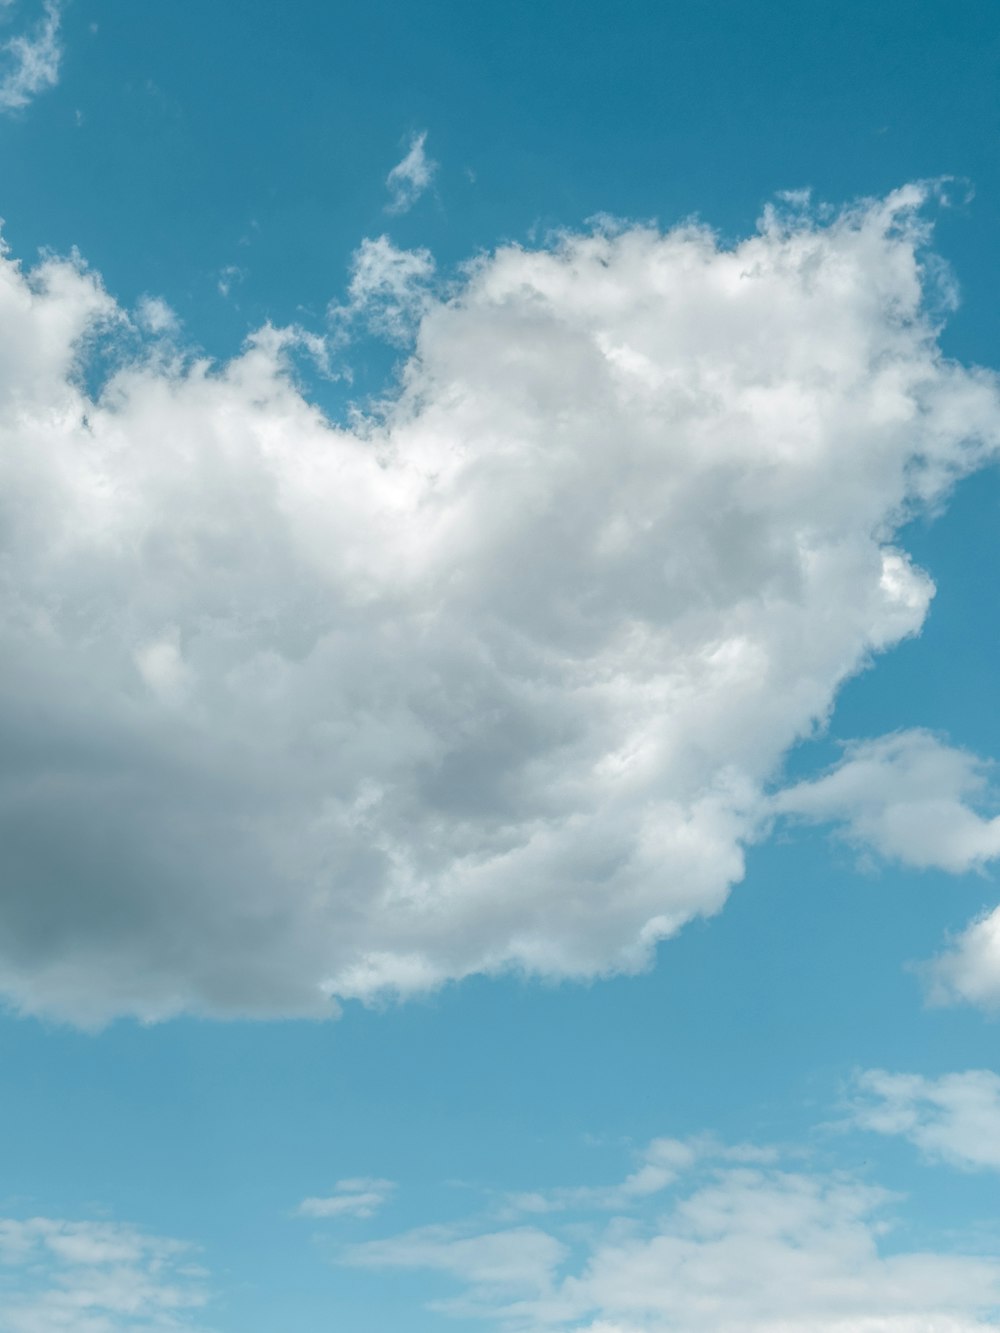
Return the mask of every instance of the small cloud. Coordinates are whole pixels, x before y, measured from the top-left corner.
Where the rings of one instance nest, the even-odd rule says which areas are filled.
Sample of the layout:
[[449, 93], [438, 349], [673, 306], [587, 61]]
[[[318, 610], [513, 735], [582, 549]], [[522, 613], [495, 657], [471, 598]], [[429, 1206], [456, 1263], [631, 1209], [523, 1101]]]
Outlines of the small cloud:
[[59, 36], [61, 20], [61, 7], [57, 0], [46, 0], [40, 22], [29, 32], [20, 34], [10, 39], [0, 47], [4, 69], [0, 77], [0, 109], [10, 111], [22, 109], [38, 94], [56, 85], [58, 81], [62, 51]]
[[727, 1145], [720, 1143], [707, 1134], [684, 1140], [657, 1138], [647, 1144], [638, 1155], [635, 1169], [620, 1182], [610, 1185], [563, 1187], [548, 1191], [532, 1191], [506, 1195], [500, 1215], [543, 1214], [584, 1210], [623, 1213], [673, 1186], [706, 1163], [734, 1163], [757, 1166], [774, 1164], [778, 1155], [773, 1148], [746, 1143]]
[[331, 318], [346, 322], [362, 318], [371, 332], [398, 344], [406, 342], [427, 305], [435, 266], [431, 254], [425, 249], [405, 250], [397, 248], [386, 235], [375, 238], [364, 238], [353, 258], [347, 305], [332, 306], [328, 312]]
[[136, 305], [136, 318], [139, 325], [145, 332], [155, 335], [173, 334], [181, 328], [179, 318], [170, 306], [161, 298], [143, 294]]
[[374, 1178], [353, 1178], [339, 1181], [332, 1195], [327, 1197], [310, 1197], [302, 1201], [296, 1210], [298, 1216], [316, 1218], [327, 1218], [347, 1216], [365, 1219], [372, 1217], [387, 1201], [395, 1189], [395, 1182]]
[[401, 214], [408, 211], [429, 186], [439, 165], [425, 154], [426, 132], [422, 132], [412, 137], [409, 149], [404, 158], [392, 168], [386, 179], [386, 186], [390, 193], [390, 201], [386, 206], [386, 211], [393, 214]]
[[[940, 869], [957, 875], [980, 869], [1000, 856], [1000, 817], [983, 813], [979, 807], [996, 804], [996, 794], [990, 790], [987, 765], [973, 754], [949, 745], [924, 729], [913, 729], [847, 745], [842, 761], [820, 777], [798, 783], [773, 797], [773, 812], [811, 822], [839, 824], [848, 840], [887, 860], [921, 869]], [[933, 591], [927, 577], [896, 559], [891, 592], [896, 602], [909, 604], [921, 617]]]
[[217, 285], [220, 293], [223, 297], [228, 299], [234, 287], [242, 283], [246, 276], [245, 270], [236, 265], [227, 265], [220, 272]]
[[946, 1074], [934, 1079], [914, 1074], [892, 1074], [882, 1070], [866, 1070], [855, 1078], [859, 1097], [853, 1109], [852, 1122], [864, 1130], [909, 1139], [928, 1159], [942, 1161], [969, 1170], [985, 1169], [1000, 1170], [1000, 1075], [985, 1069]]
[[1000, 1009], [1000, 906], [980, 915], [961, 932], [950, 939], [944, 951], [921, 968], [929, 986], [929, 999], [932, 1004], [969, 1003], [990, 1011]]

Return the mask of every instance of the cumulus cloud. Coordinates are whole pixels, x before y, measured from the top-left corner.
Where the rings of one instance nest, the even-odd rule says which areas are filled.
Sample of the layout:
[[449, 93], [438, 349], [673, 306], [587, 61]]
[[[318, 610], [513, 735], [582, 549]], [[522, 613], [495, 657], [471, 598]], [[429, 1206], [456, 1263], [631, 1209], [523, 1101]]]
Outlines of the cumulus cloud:
[[967, 752], [948, 745], [926, 731], [912, 730], [849, 745], [841, 762], [820, 778], [803, 782], [776, 795], [775, 811], [815, 821], [841, 823], [848, 839], [874, 850], [881, 856], [920, 868], [937, 868], [956, 873], [980, 868], [1000, 854], [1000, 817], [978, 813], [974, 803], [990, 796], [985, 764]]
[[324, 1015], [335, 1000], [417, 992], [480, 971], [579, 977], [647, 966], [657, 941], [721, 907], [774, 809], [766, 794], [788, 749], [826, 719], [841, 682], [921, 625], [934, 589], [898, 545], [898, 525], [995, 453], [1000, 425], [996, 379], [943, 358], [929, 292], [919, 188], [818, 221], [804, 211], [767, 214], [758, 233], [729, 248], [704, 227], [625, 227], [565, 236], [540, 251], [507, 246], [474, 262], [448, 294], [426, 300], [398, 392], [373, 416], [336, 427], [301, 392], [290, 367], [296, 331], [262, 328], [232, 362], [217, 367], [153, 339], [147, 354], [124, 353], [99, 395], [87, 392], [87, 349], [123, 317], [95, 277], [76, 263], [48, 260], [30, 273], [0, 258], [0, 735], [0, 988], [20, 1010], [97, 1023], [114, 1014]]
[[434, 1302], [433, 1309], [463, 1319], [478, 1318], [491, 1327], [535, 1333], [547, 1329], [579, 1333], [883, 1333], [982, 1333], [1000, 1328], [1000, 1259], [954, 1252], [914, 1252], [892, 1234], [893, 1195], [846, 1174], [790, 1170], [782, 1164], [734, 1165], [725, 1152], [701, 1149], [655, 1212], [632, 1205], [610, 1220], [573, 1218], [559, 1227], [520, 1224], [497, 1230], [472, 1217], [466, 1223], [426, 1227], [344, 1249], [340, 1262], [374, 1271], [417, 1270], [439, 1275], [459, 1290]]
[[386, 179], [386, 185], [391, 199], [386, 206], [386, 212], [397, 214], [406, 213], [430, 185], [437, 170], [437, 164], [427, 156], [425, 149], [427, 135], [425, 131], [412, 136], [409, 149], [404, 158], [391, 169]]
[[127, 1225], [102, 1222], [78, 1222], [38, 1217], [27, 1220], [0, 1218], [0, 1333], [132, 1333], [140, 1328], [147, 1333], [173, 1333], [182, 1328], [197, 1333], [190, 1313], [205, 1305], [204, 1271], [194, 1263], [190, 1245], [149, 1235]]
[[935, 1079], [912, 1074], [893, 1074], [878, 1069], [861, 1073], [857, 1079], [858, 1099], [852, 1115], [854, 1123], [865, 1129], [887, 1135], [899, 1135], [909, 1140], [929, 1157], [967, 1168], [1000, 1170], [1000, 1076], [987, 1069], [948, 1074]]
[[41, 17], [34, 27], [9, 39], [0, 46], [0, 109], [10, 111], [22, 109], [40, 93], [56, 85], [59, 78], [62, 48], [59, 38], [61, 19], [61, 5], [58, 0], [45, 0]]
[[349, 1216], [366, 1219], [375, 1215], [387, 1201], [395, 1189], [394, 1181], [374, 1178], [353, 1178], [339, 1181], [332, 1195], [324, 1197], [310, 1197], [301, 1202], [296, 1210], [299, 1216], [314, 1218], [327, 1218]]
[[985, 913], [954, 938], [944, 952], [925, 968], [932, 1001], [943, 1004], [965, 1001], [992, 1011], [1000, 1008], [1000, 907]]

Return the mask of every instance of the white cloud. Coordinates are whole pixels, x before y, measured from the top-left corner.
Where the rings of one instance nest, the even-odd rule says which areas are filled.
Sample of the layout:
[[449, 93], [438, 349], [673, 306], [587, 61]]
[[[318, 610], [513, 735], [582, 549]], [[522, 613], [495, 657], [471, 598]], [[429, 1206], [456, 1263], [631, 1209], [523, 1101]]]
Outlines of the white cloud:
[[180, 322], [176, 313], [162, 298], [144, 294], [136, 305], [136, 317], [140, 328], [151, 335], [174, 335], [180, 330]]
[[851, 1117], [860, 1127], [882, 1134], [903, 1136], [928, 1156], [967, 1168], [1000, 1170], [1000, 1075], [984, 1069], [944, 1075], [936, 1079], [910, 1074], [892, 1074], [876, 1069], [859, 1074], [856, 1087], [860, 1095]]
[[62, 49], [59, 39], [61, 20], [61, 4], [56, 0], [45, 0], [42, 16], [33, 29], [7, 40], [0, 48], [0, 109], [10, 111], [23, 109], [35, 96], [58, 84]]
[[315, 1218], [327, 1218], [343, 1216], [351, 1216], [364, 1219], [374, 1216], [388, 1200], [395, 1188], [394, 1182], [382, 1179], [366, 1178], [339, 1180], [332, 1195], [324, 1197], [313, 1197], [303, 1200], [296, 1210], [300, 1216]]
[[1000, 816], [989, 817], [977, 812], [972, 802], [988, 797], [986, 766], [970, 753], [947, 745], [926, 731], [912, 730], [848, 746], [843, 760], [823, 777], [796, 785], [776, 795], [775, 811], [817, 821], [841, 822], [849, 839], [873, 849], [880, 855], [919, 868], [938, 868], [955, 873], [976, 869], [1000, 855]]
[[228, 298], [235, 287], [241, 284], [246, 279], [246, 270], [236, 265], [226, 265], [220, 271], [217, 283], [218, 290], [221, 296]]
[[585, 1209], [608, 1211], [627, 1210], [638, 1201], [660, 1193], [693, 1167], [698, 1160], [707, 1156], [731, 1160], [745, 1160], [748, 1154], [756, 1161], [760, 1151], [743, 1145], [729, 1149], [708, 1138], [686, 1141], [660, 1137], [650, 1142], [642, 1151], [635, 1168], [624, 1180], [609, 1186], [581, 1186], [506, 1196], [503, 1215], [536, 1214]]
[[[848, 840], [906, 865], [958, 873], [983, 870], [1000, 855], [1000, 815], [990, 813], [998, 806], [987, 765], [970, 753], [950, 746], [925, 731], [914, 730], [848, 746], [843, 760], [825, 775], [778, 793], [771, 804], [775, 812], [815, 821], [840, 823]], [[1000, 908], [984, 914], [954, 939], [940, 957], [922, 967], [932, 1003], [968, 1002], [989, 1009], [1000, 1006]]]
[[205, 1305], [204, 1272], [192, 1261], [191, 1246], [149, 1235], [127, 1225], [102, 1222], [75, 1222], [38, 1217], [27, 1220], [0, 1218], [0, 1333], [134, 1333], [140, 1328], [147, 1333], [174, 1333], [182, 1327], [196, 1333], [189, 1314]]
[[[777, 793], [772, 806], [775, 812], [815, 821], [841, 823], [846, 838], [887, 858], [918, 868], [935, 868], [955, 873], [983, 870], [1000, 855], [1000, 816], [990, 812], [998, 807], [987, 765], [966, 751], [951, 747], [927, 732], [915, 730], [848, 746], [843, 760], [825, 775]], [[1000, 1007], [1000, 907], [974, 921], [950, 943], [942, 955], [921, 967], [933, 1003], [967, 1002], [989, 1009]]]
[[551, 1272], [566, 1256], [567, 1251], [559, 1241], [537, 1228], [525, 1226], [465, 1237], [453, 1227], [430, 1226], [411, 1231], [391, 1240], [370, 1242], [352, 1247], [347, 1253], [346, 1260], [352, 1266], [376, 1269], [392, 1268], [427, 1269], [449, 1274], [475, 1286], [497, 1293], [527, 1289], [551, 1289]]
[[792, 1171], [777, 1165], [735, 1165], [708, 1152], [695, 1155], [684, 1178], [652, 1212], [639, 1202], [609, 1221], [575, 1219], [559, 1227], [517, 1226], [499, 1230], [476, 1223], [428, 1227], [344, 1249], [340, 1262], [377, 1271], [407, 1269], [440, 1274], [459, 1286], [458, 1294], [434, 1301], [433, 1309], [464, 1319], [479, 1318], [489, 1326], [534, 1333], [546, 1330], [586, 1333], [985, 1333], [1000, 1326], [1000, 1261], [996, 1257], [908, 1250], [892, 1232], [892, 1195], [846, 1174]]
[[1000, 907], [981, 915], [949, 943], [949, 947], [925, 969], [931, 988], [931, 999], [938, 1003], [966, 1002], [991, 1010], [1000, 1009]]
[[430, 285], [435, 269], [433, 258], [426, 249], [402, 250], [393, 245], [387, 236], [365, 238], [353, 257], [347, 305], [329, 307], [330, 318], [348, 325], [355, 320], [361, 319], [370, 331], [391, 341], [402, 343], [409, 341], [431, 301]]
[[301, 395], [288, 364], [297, 332], [265, 328], [225, 367], [152, 348], [124, 362], [95, 402], [79, 370], [96, 327], [123, 318], [91, 273], [51, 260], [29, 274], [0, 257], [0, 737], [0, 988], [20, 1009], [96, 1023], [116, 1013], [326, 1014], [332, 999], [414, 992], [480, 971], [586, 976], [648, 965], [656, 942], [721, 907], [774, 810], [766, 794], [788, 749], [826, 719], [841, 681], [921, 625], [933, 587], [897, 546], [893, 527], [995, 453], [1000, 427], [996, 380], [943, 359], [926, 308], [917, 189], [818, 224], [807, 214], [769, 215], [758, 234], [728, 250], [701, 227], [569, 235], [545, 251], [506, 247], [472, 265], [447, 296], [427, 300], [398, 394], [379, 415], [338, 429]]
[[386, 211], [395, 214], [406, 213], [430, 185], [437, 170], [437, 163], [430, 159], [425, 152], [426, 131], [412, 136], [409, 149], [403, 159], [392, 168], [386, 179], [386, 186], [390, 194], [390, 201], [386, 206]]

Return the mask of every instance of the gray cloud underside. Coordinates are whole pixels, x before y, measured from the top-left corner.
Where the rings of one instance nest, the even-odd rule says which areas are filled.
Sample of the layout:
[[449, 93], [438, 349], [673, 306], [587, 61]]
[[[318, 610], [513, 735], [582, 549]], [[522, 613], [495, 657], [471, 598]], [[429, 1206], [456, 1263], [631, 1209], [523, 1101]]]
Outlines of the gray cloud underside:
[[647, 965], [654, 945], [693, 917], [716, 913], [743, 872], [743, 851], [774, 815], [765, 792], [789, 748], [827, 718], [840, 682], [921, 625], [934, 589], [894, 543], [900, 521], [994, 455], [1000, 423], [995, 377], [943, 359], [928, 306], [918, 188], [818, 224], [806, 214], [767, 215], [758, 234], [727, 250], [700, 227], [571, 234], [544, 251], [507, 247], [476, 262], [451, 294], [421, 300], [415, 349], [385, 414], [343, 429], [328, 422], [297, 388], [287, 366], [294, 331], [261, 330], [233, 362], [215, 368], [155, 339], [124, 362], [94, 402], [79, 368], [97, 332], [113, 339], [125, 318], [92, 275], [73, 263], [47, 260], [31, 273], [0, 260], [0, 650], [5, 665], [0, 693], [0, 987], [18, 1007], [90, 1024], [120, 1013], [325, 1014], [335, 999], [411, 992], [480, 971], [586, 976]]

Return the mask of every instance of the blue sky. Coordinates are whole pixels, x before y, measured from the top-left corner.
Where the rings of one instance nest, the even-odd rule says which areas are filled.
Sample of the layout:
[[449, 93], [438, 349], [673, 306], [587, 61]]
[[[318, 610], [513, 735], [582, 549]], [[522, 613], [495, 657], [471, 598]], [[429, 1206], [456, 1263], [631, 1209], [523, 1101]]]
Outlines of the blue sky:
[[5, 254], [0, 261], [0, 733], [0, 1333], [303, 1333], [497, 1329], [504, 1333], [977, 1333], [1000, 1328], [1000, 1160], [997, 614], [1000, 19], [985, 3], [326, 5], [4, 1], [0, 109]]

